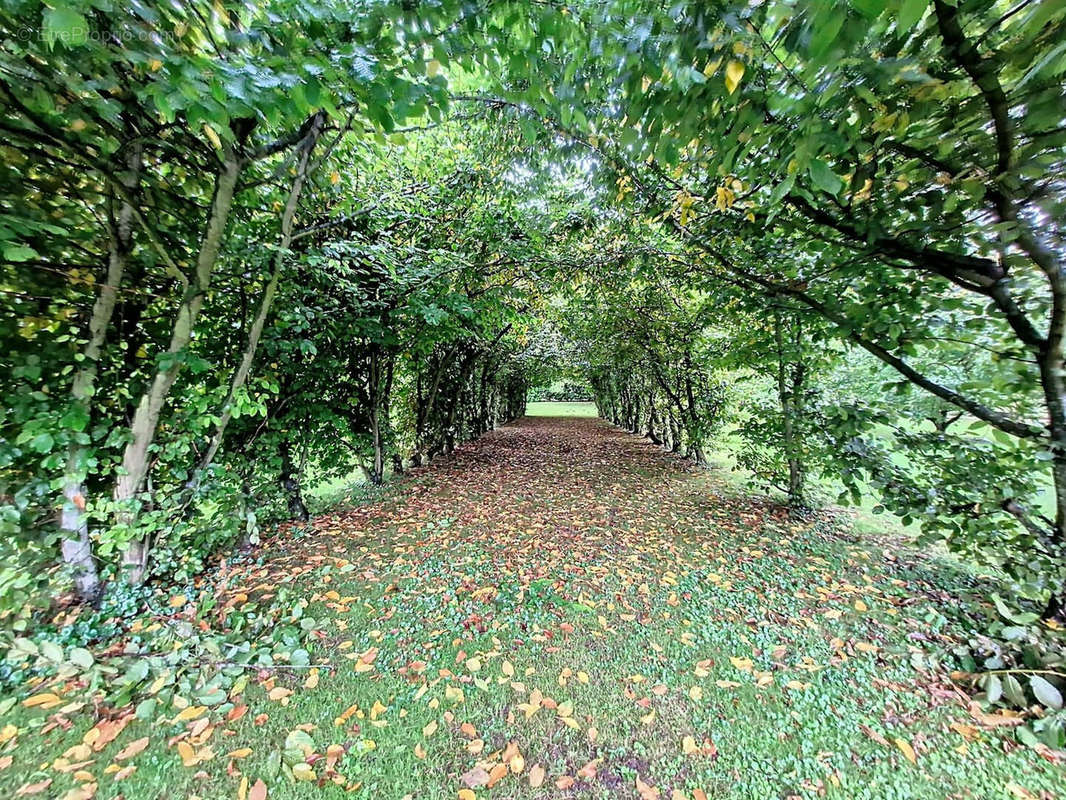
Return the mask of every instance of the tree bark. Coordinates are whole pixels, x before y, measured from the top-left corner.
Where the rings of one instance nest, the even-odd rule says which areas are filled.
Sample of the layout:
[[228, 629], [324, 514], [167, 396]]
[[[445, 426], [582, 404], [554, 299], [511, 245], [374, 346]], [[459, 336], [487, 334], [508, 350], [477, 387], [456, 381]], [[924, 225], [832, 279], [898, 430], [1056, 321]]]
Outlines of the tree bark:
[[293, 237], [293, 221], [308, 174], [311, 155], [324, 128], [327, 118], [325, 112], [317, 112], [311, 119], [306, 135], [296, 148], [298, 156], [296, 173], [281, 217], [279, 246], [275, 251], [272, 275], [261, 298], [258, 310], [249, 334], [247, 344], [240, 363], [232, 378], [223, 406], [223, 410], [209, 444], [193, 478], [193, 489], [198, 484], [202, 474], [212, 463], [222, 442], [226, 428], [232, 417], [232, 403], [235, 395], [242, 388], [250, 373], [259, 343], [279, 285], [286, 259], [289, 254]]
[[[797, 510], [805, 507], [806, 501], [804, 494], [805, 470], [798, 452], [795, 430], [799, 393], [803, 376], [802, 365], [793, 363], [794, 353], [791, 358], [786, 352], [783, 331], [783, 323], [779, 311], [774, 309], [775, 340], [777, 355], [777, 381], [778, 397], [782, 414], [782, 444], [788, 467], [788, 499], [790, 509]], [[791, 385], [789, 378], [789, 365], [793, 366]]]
[[[163, 406], [180, 370], [180, 356], [190, 342], [216, 265], [231, 208], [241, 164], [238, 154], [232, 146], [226, 145], [223, 152], [223, 161], [215, 182], [215, 188], [206, 230], [199, 249], [195, 272], [185, 289], [173, 323], [167, 354], [148, 389], [141, 398], [130, 427], [131, 439], [124, 451], [122, 469], [114, 489], [114, 500], [125, 507], [119, 513], [118, 522], [130, 525], [134, 519], [133, 504], [145, 481], [149, 465], [148, 452], [154, 440]], [[137, 537], [130, 541], [123, 556], [123, 564], [128, 581], [134, 584], [141, 583], [145, 576], [150, 546], [146, 538]]]
[[[72, 401], [85, 420], [91, 417], [91, 399], [94, 393], [99, 358], [116, 305], [117, 296], [125, 274], [127, 260], [132, 248], [133, 198], [140, 179], [142, 148], [138, 142], [129, 147], [124, 171], [118, 176], [125, 190], [116, 214], [112, 200], [107, 274], [94, 304], [89, 324], [89, 338], [82, 352], [81, 364], [75, 374], [72, 385]], [[60, 524], [63, 537], [61, 551], [65, 562], [71, 568], [77, 597], [85, 602], [94, 602], [100, 594], [101, 585], [93, 556], [87, 521], [84, 512], [87, 492], [84, 483], [87, 450], [83, 444], [71, 444], [68, 453], [63, 484], [63, 497]]]
[[286, 496], [288, 512], [291, 518], [304, 522], [309, 521], [310, 516], [302, 497], [298, 473], [293, 463], [290, 443], [287, 438], [281, 440], [278, 446], [278, 451], [281, 463], [279, 478], [280, 484]]

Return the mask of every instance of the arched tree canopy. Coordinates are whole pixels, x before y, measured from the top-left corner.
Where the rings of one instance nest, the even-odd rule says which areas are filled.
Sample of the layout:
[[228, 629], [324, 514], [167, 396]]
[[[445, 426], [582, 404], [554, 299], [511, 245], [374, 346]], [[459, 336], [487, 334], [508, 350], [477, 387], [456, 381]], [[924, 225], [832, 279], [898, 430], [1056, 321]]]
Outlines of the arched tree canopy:
[[321, 5], [292, 0], [155, 4], [17, 0], [1, 10], [2, 256], [0, 492], [5, 563], [0, 598], [10, 615], [68, 585], [92, 599], [108, 579], [187, 578], [215, 554], [254, 540], [265, 521], [308, 517], [307, 487], [360, 470], [375, 485], [522, 414], [530, 390], [564, 378], [592, 394], [603, 417], [699, 463], [723, 445], [757, 485], [799, 509], [830, 499], [866, 498], [968, 557], [1003, 568], [1016, 593], [1061, 614], [1066, 571], [1066, 281], [1063, 261], [1065, 8], [1055, 3], [925, 0], [718, 2], [420, 3], [347, 0]]

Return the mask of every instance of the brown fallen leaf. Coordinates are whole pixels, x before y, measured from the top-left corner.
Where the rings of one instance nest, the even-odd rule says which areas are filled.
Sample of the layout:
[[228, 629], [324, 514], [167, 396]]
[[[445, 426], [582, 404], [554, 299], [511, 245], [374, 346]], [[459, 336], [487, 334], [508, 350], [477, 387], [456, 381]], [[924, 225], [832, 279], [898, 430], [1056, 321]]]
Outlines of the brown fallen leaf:
[[53, 781], [50, 777], [39, 782], [23, 784], [15, 793], [16, 797], [32, 795], [40, 793], [50, 787]]
[[477, 766], [460, 776], [460, 781], [469, 788], [475, 788], [486, 785], [490, 779], [489, 773], [483, 767]]
[[859, 725], [860, 730], [872, 740], [885, 747], [890, 747], [890, 743], [883, 735], [864, 724]]
[[504, 764], [500, 763], [493, 766], [489, 774], [489, 779], [485, 786], [490, 789], [507, 775], [507, 768]]
[[538, 788], [543, 785], [545, 777], [545, 769], [539, 764], [535, 764], [530, 769], [528, 775], [528, 781], [531, 788]]
[[638, 774], [636, 778], [636, 788], [641, 800], [659, 800], [661, 794], [659, 789], [643, 782]]
[[135, 756], [144, 750], [148, 745], [150, 740], [149, 737], [145, 736], [130, 743], [115, 755], [115, 760], [120, 761], [127, 760]]

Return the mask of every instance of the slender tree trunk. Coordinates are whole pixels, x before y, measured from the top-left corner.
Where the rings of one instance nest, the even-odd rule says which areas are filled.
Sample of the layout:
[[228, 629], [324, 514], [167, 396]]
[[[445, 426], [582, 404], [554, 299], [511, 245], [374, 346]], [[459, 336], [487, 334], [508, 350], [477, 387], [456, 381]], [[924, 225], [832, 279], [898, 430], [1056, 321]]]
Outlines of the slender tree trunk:
[[302, 522], [306, 522], [311, 518], [302, 497], [299, 476], [292, 460], [291, 445], [287, 438], [281, 440], [278, 446], [278, 451], [281, 463], [279, 481], [287, 500], [287, 506], [290, 517]]
[[790, 359], [786, 353], [780, 313], [775, 309], [774, 313], [775, 339], [777, 355], [777, 380], [778, 398], [782, 413], [782, 443], [789, 471], [788, 488], [789, 508], [798, 509], [805, 507], [804, 486], [804, 469], [798, 453], [795, 431], [795, 422], [800, 384], [802, 380], [802, 369], [797, 365], [793, 372], [792, 386], [789, 385], [788, 369]]
[[653, 444], [661, 445], [662, 441], [658, 436], [656, 432], [657, 422], [657, 416], [653, 396], [649, 395], [648, 404], [648, 408], [647, 423], [645, 435]]
[[[116, 214], [112, 203], [107, 274], [95, 302], [89, 324], [89, 338], [83, 350], [81, 365], [75, 373], [72, 386], [73, 403], [87, 424], [91, 416], [91, 398], [94, 393], [99, 358], [115, 308], [119, 289], [124, 278], [127, 260], [132, 248], [132, 226], [134, 210], [130, 202], [140, 181], [142, 151], [139, 143], [130, 147], [126, 162], [126, 169], [119, 177], [125, 192]], [[101, 587], [93, 556], [87, 521], [84, 512], [86, 504], [86, 490], [84, 483], [87, 451], [84, 445], [72, 444], [68, 452], [63, 485], [63, 502], [60, 524], [63, 535], [61, 550], [65, 562], [71, 567], [76, 593], [83, 602], [94, 602], [99, 595]]]
[[382, 426], [380, 417], [382, 397], [384, 393], [384, 378], [380, 361], [380, 351], [376, 348], [371, 354], [369, 374], [370, 422], [373, 450], [373, 461], [369, 476], [371, 483], [378, 486], [383, 482], [384, 464], [384, 455]]
[[274, 300], [292, 243], [294, 218], [307, 177], [311, 156], [328, 118], [324, 112], [318, 112], [312, 118], [305, 137], [296, 147], [298, 157], [296, 171], [281, 218], [279, 245], [275, 251], [272, 274], [260, 302], [240, 364], [232, 377], [219, 421], [193, 478], [193, 489], [199, 483], [202, 473], [211, 465], [223, 440], [224, 434], [233, 413], [232, 405], [235, 395], [243, 386], [249, 375], [264, 328]]
[[[154, 440], [163, 406], [179, 372], [181, 355], [191, 340], [218, 257], [229, 216], [241, 164], [238, 153], [228, 145], [224, 150], [222, 167], [216, 177], [215, 188], [206, 230], [199, 251], [195, 272], [184, 292], [173, 324], [166, 358], [139, 403], [130, 427], [131, 438], [124, 451], [121, 475], [116, 480], [114, 499], [127, 508], [119, 512], [118, 521], [122, 524], [133, 524], [135, 512], [132, 506], [144, 483], [149, 466], [148, 451]], [[146, 538], [134, 538], [127, 546], [123, 559], [128, 581], [135, 584], [144, 580], [150, 546]]]

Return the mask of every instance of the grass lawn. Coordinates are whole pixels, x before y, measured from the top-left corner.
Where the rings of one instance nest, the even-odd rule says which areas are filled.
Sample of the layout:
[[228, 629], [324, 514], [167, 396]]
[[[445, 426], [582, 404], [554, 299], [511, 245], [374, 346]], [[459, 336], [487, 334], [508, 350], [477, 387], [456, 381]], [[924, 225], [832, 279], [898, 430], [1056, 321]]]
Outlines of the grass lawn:
[[[369, 505], [317, 517], [309, 531], [285, 530], [255, 559], [236, 564], [225, 596], [264, 602], [284, 591], [310, 625], [314, 669], [247, 670], [247, 685], [211, 709], [184, 700], [159, 709], [153, 723], [131, 721], [108, 743], [88, 733], [99, 718], [91, 706], [44, 709], [17, 705], [2, 718], [0, 788], [8, 793], [51, 780], [37, 795], [52, 798], [91, 784], [97, 798], [259, 798], [258, 781], [271, 798], [692, 798], [986, 798], [1059, 796], [1066, 788], [1062, 769], [1014, 742], [1011, 729], [975, 712], [949, 681], [947, 652], [977, 624], [965, 609], [982, 606], [970, 580], [884, 540], [855, 537], [842, 516], [793, 523], [775, 507], [736, 493], [635, 438], [594, 419], [548, 419], [531, 407], [530, 418], [496, 431], [408, 478], [408, 482]], [[546, 404], [555, 416], [588, 417], [585, 404]], [[74, 686], [45, 687], [77, 703]], [[141, 737], [149, 737], [142, 752], [126, 755]]]
[[565, 417], [594, 418], [598, 416], [595, 404], [591, 402], [531, 402], [527, 403], [526, 416], [535, 417]]

